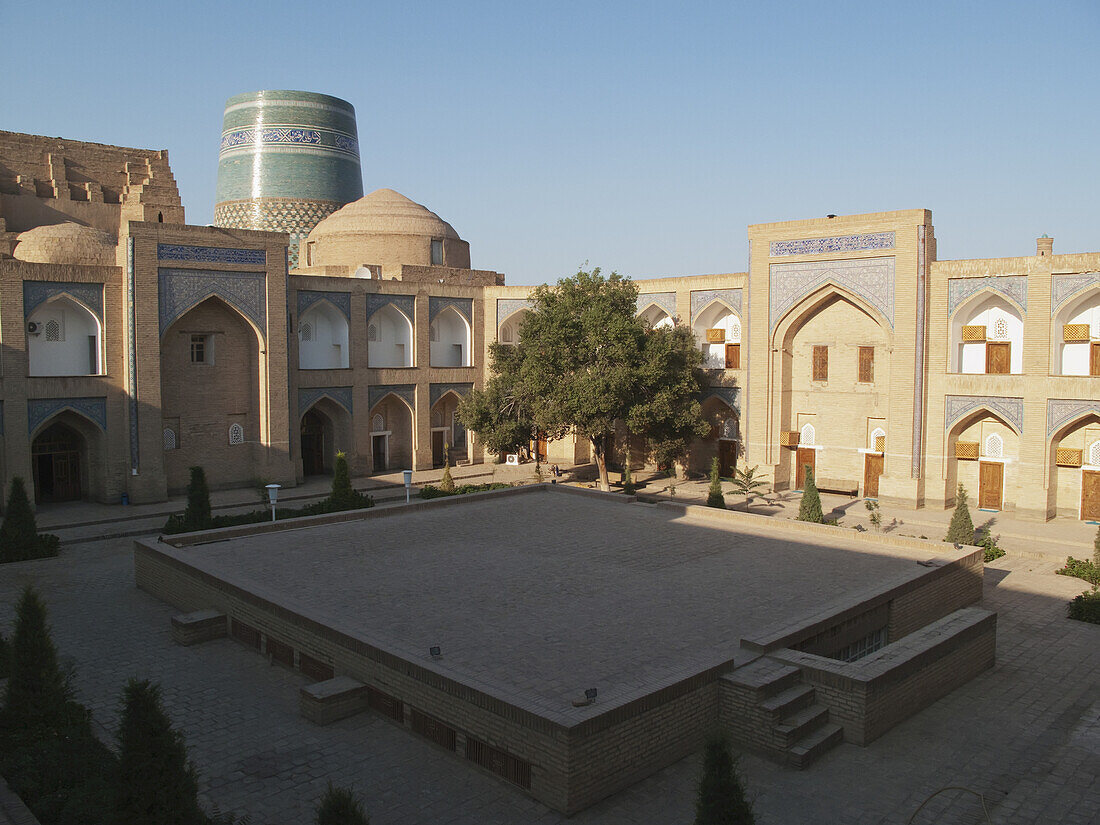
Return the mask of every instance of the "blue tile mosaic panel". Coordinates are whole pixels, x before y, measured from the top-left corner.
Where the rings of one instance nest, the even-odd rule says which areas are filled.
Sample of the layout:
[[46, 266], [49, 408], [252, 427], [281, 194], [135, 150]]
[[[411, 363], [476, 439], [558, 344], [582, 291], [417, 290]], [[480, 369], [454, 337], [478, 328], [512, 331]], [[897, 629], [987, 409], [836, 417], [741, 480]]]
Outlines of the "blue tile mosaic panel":
[[266, 251], [261, 249], [224, 248], [218, 247], [166, 244], [158, 244], [158, 259], [165, 260], [204, 263], [218, 263], [266, 266]]
[[86, 306], [103, 324], [103, 283], [72, 282], [23, 281], [23, 302], [24, 318], [29, 317], [39, 305], [57, 296], [65, 295]]
[[773, 257], [792, 255], [821, 254], [840, 252], [891, 249], [895, 248], [895, 232], [882, 232], [823, 238], [800, 239], [772, 242], [769, 253]]
[[106, 397], [76, 397], [69, 398], [29, 399], [27, 403], [28, 409], [28, 434], [32, 433], [44, 422], [59, 412], [68, 409], [82, 415], [97, 424], [104, 432], [107, 426], [106, 405]]

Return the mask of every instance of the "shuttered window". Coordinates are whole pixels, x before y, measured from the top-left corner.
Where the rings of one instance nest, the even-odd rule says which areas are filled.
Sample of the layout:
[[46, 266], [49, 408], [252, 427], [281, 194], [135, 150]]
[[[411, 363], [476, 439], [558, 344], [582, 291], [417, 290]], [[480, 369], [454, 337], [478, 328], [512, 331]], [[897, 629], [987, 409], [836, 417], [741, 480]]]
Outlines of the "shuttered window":
[[740, 369], [740, 344], [725, 344], [725, 365], [726, 369]]
[[874, 347], [862, 346], [858, 348], [858, 382], [863, 383], [874, 383]]
[[813, 346], [812, 380], [817, 381], [828, 381], [828, 346]]

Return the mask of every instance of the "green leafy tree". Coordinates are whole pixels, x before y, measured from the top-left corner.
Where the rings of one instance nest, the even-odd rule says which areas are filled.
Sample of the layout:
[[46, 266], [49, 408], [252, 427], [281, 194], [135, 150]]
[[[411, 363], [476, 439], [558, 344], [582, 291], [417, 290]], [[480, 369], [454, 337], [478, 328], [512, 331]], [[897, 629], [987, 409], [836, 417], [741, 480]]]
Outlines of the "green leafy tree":
[[[683, 434], [704, 432], [697, 399], [699, 384], [692, 368], [701, 358], [689, 334], [648, 330], [635, 316], [637, 286], [614, 273], [604, 278], [598, 268], [559, 281], [556, 286], [539, 286], [532, 295], [532, 308], [525, 318], [519, 343], [502, 355], [503, 346], [493, 348], [494, 381], [500, 380], [490, 395], [497, 403], [489, 408], [485, 426], [472, 411], [481, 409], [483, 399], [465, 407], [460, 417], [491, 449], [500, 443], [504, 420], [531, 423], [532, 429], [524, 433], [524, 443], [539, 432], [554, 440], [571, 431], [591, 442], [602, 490], [610, 490], [606, 461], [614, 447], [616, 423], [623, 421], [633, 433], [654, 439], [664, 455], [686, 448], [686, 442], [678, 448], [674, 440]], [[685, 376], [679, 372], [681, 365], [688, 365]]]
[[29, 501], [22, 478], [17, 476], [12, 478], [9, 496], [0, 527], [0, 562], [24, 560], [58, 555], [59, 541], [56, 536], [38, 533], [34, 513]]
[[63, 714], [70, 695], [68, 680], [59, 667], [57, 653], [47, 621], [46, 608], [35, 590], [29, 585], [23, 590], [16, 609], [16, 618], [11, 647], [10, 674], [4, 697], [3, 712], [6, 725], [17, 725], [32, 737], [39, 730], [57, 724]]
[[458, 405], [455, 415], [467, 428], [476, 432], [481, 443], [492, 453], [519, 453], [522, 447], [538, 436], [532, 413], [515, 383], [519, 365], [516, 359], [518, 347], [495, 343], [490, 346], [491, 376], [483, 389], [472, 389]]
[[440, 489], [447, 493], [453, 493], [455, 490], [455, 484], [452, 478], [450, 460], [450, 448], [449, 444], [444, 444], [444, 452], [445, 460], [443, 474], [440, 483]]
[[798, 520], [816, 523], [824, 523], [824, 519], [819, 491], [816, 486], [813, 469], [807, 464], [805, 470], [805, 478], [799, 511]]
[[744, 469], [735, 468], [732, 482], [735, 492], [746, 497], [745, 509], [748, 513], [753, 499], [757, 494], [767, 486], [767, 482], [757, 474], [759, 465], [754, 465], [753, 467]]
[[721, 481], [719, 473], [719, 458], [716, 456], [712, 459], [710, 473], [710, 485], [708, 489], [707, 506], [725, 510], [725, 501], [721, 485]]
[[966, 545], [972, 545], [974, 541], [975, 530], [968, 506], [968, 495], [961, 481], [957, 487], [956, 504], [944, 541]]
[[353, 792], [349, 789], [334, 786], [329, 782], [325, 793], [317, 809], [315, 821], [316, 825], [369, 825], [369, 820], [364, 811], [362, 803]]
[[115, 821], [118, 825], [137, 823], [145, 825], [204, 825], [208, 820], [198, 803], [196, 771], [188, 761], [183, 736], [173, 728], [162, 706], [160, 688], [146, 680], [131, 680], [124, 689], [123, 708], [118, 735], [119, 781], [116, 788]]
[[212, 514], [209, 489], [203, 467], [193, 465], [190, 469], [190, 476], [187, 495], [187, 504], [183, 519], [185, 527], [190, 530], [201, 530], [210, 526], [212, 519]]
[[737, 770], [736, 762], [724, 737], [717, 736], [708, 741], [705, 752], [703, 772], [697, 791], [695, 825], [754, 825], [755, 819], [750, 802], [746, 799], [745, 790]]

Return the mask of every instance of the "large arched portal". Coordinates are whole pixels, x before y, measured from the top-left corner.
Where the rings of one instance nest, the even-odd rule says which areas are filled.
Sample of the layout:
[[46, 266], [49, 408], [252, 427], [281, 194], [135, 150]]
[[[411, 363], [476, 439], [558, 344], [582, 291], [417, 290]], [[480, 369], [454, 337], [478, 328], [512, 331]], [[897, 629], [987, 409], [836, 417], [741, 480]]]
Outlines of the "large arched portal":
[[84, 483], [83, 476], [86, 471], [88, 462], [86, 446], [81, 434], [75, 429], [61, 422], [55, 422], [41, 431], [32, 443], [32, 467], [34, 479], [35, 502], [44, 503], [79, 500], [84, 496]]
[[300, 425], [300, 449], [303, 477], [331, 474], [334, 470], [336, 454], [341, 451], [348, 455], [350, 464], [354, 452], [351, 416], [344, 407], [327, 396], [322, 396], [303, 414]]
[[217, 297], [207, 298], [170, 325], [163, 337], [161, 351], [162, 415], [176, 427], [175, 449], [165, 451], [165, 464], [169, 490], [180, 490], [187, 486], [190, 465], [204, 465], [210, 486], [221, 487], [250, 482], [256, 475], [257, 448], [260, 438], [260, 341], [258, 332], [243, 315]]

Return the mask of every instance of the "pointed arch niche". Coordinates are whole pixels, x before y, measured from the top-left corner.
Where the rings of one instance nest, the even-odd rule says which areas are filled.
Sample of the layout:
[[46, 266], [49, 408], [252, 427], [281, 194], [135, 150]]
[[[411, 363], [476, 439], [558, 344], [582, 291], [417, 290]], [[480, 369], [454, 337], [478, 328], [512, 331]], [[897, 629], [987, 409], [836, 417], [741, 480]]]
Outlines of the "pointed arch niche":
[[372, 368], [403, 368], [412, 367], [414, 362], [413, 343], [413, 326], [409, 318], [392, 303], [386, 303], [368, 318], [367, 338], [368, 342], [368, 365]]
[[341, 369], [349, 367], [349, 326], [345, 314], [325, 299], [315, 303], [303, 312], [298, 318], [299, 360], [299, 368], [308, 370], [321, 369]]
[[32, 376], [70, 376], [102, 374], [102, 328], [98, 317], [84, 305], [66, 295], [59, 295], [40, 304], [29, 316], [27, 328], [28, 374]]
[[1100, 376], [1100, 286], [1095, 286], [1057, 310], [1054, 320], [1053, 340], [1055, 348], [1054, 357], [1054, 374], [1078, 376]]
[[[720, 300], [714, 300], [696, 315], [693, 326], [693, 333], [704, 357], [703, 369], [715, 369], [740, 368], [740, 350], [742, 334], [742, 325], [740, 315]], [[729, 347], [737, 347], [735, 359]], [[736, 367], [726, 365], [736, 363]]]
[[372, 406], [368, 420], [372, 467], [373, 473], [380, 473], [413, 467], [414, 444], [413, 437], [413, 411], [405, 400], [392, 392], [386, 394]]
[[977, 409], [951, 424], [946, 434], [947, 462], [945, 485], [945, 501], [949, 504], [954, 501], [958, 483], [962, 483], [973, 506], [986, 510], [1001, 510], [1015, 505], [1014, 489], [1019, 480], [1015, 477], [1020, 445], [1020, 435], [1009, 422], [988, 408]]
[[950, 324], [951, 346], [950, 372], [970, 374], [1022, 374], [1023, 338], [1023, 315], [1020, 308], [1001, 294], [987, 290], [979, 293], [959, 307], [953, 316]]
[[430, 367], [465, 367], [471, 365], [470, 356], [471, 328], [468, 320], [453, 306], [447, 306], [438, 312], [431, 322], [429, 333], [430, 355]]
[[1049, 445], [1050, 489], [1048, 505], [1054, 509], [1056, 515], [1089, 521], [1100, 520], [1100, 410], [1094, 409], [1065, 424], [1052, 434]]
[[670, 328], [674, 326], [674, 320], [669, 313], [654, 303], [650, 303], [643, 311], [639, 313], [638, 317], [651, 329], [662, 328]]

